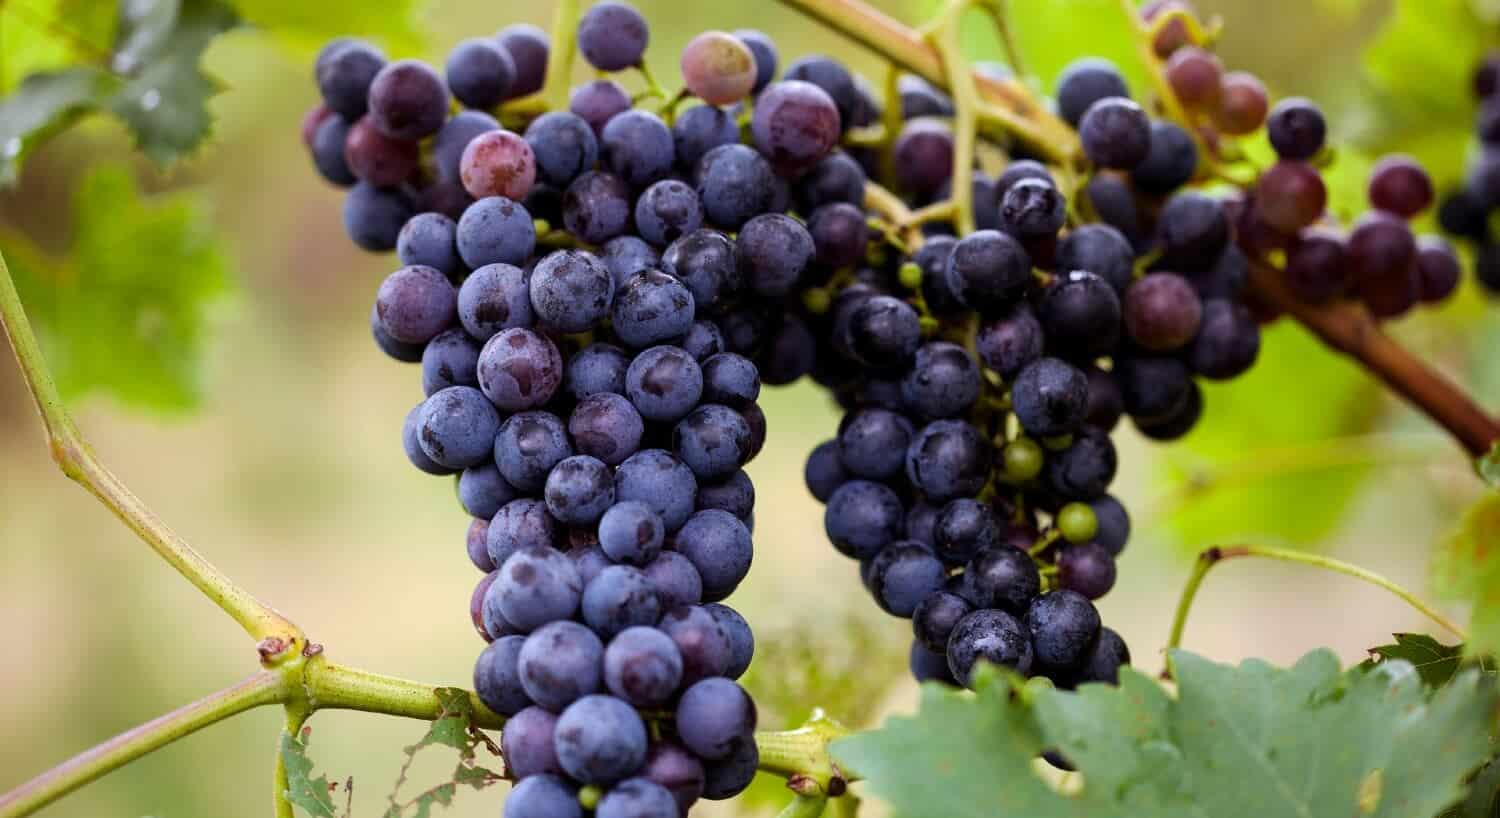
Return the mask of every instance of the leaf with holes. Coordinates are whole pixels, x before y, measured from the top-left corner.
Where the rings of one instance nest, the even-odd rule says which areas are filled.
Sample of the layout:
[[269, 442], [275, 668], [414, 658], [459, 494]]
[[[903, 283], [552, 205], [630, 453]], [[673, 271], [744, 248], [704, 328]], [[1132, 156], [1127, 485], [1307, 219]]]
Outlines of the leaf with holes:
[[[955, 818], [1003, 815], [1071, 818], [1353, 815], [1398, 818], [1432, 815], [1463, 797], [1465, 780], [1488, 756], [1487, 727], [1498, 701], [1494, 679], [1468, 670], [1439, 690], [1428, 689], [1408, 663], [1395, 659], [1372, 670], [1341, 671], [1332, 652], [1316, 651], [1285, 670], [1255, 660], [1229, 667], [1177, 650], [1170, 657], [1178, 684], [1175, 698], [1153, 679], [1126, 667], [1119, 687], [1089, 684], [1072, 693], [998, 674], [980, 684], [975, 696], [926, 685], [917, 717], [892, 718], [883, 729], [838, 741], [832, 749], [840, 762], [867, 779], [870, 787], [904, 818]], [[1055, 748], [1081, 772], [1082, 786], [1064, 795], [1032, 771], [1042, 748]]]
[[1363, 662], [1359, 667], [1368, 670], [1381, 663], [1392, 660], [1401, 660], [1411, 663], [1428, 686], [1439, 687], [1450, 682], [1462, 668], [1474, 667], [1486, 673], [1494, 673], [1493, 663], [1488, 660], [1465, 657], [1465, 645], [1445, 645], [1427, 634], [1395, 633], [1395, 644], [1382, 645], [1370, 649], [1371, 657]]
[[311, 818], [338, 818], [332, 798], [333, 786], [324, 774], [311, 779], [314, 764], [307, 754], [311, 731], [309, 727], [303, 730], [300, 737], [283, 733], [281, 741], [281, 759], [287, 775], [287, 800], [304, 810]]
[[212, 311], [230, 293], [229, 256], [219, 242], [197, 196], [183, 193], [146, 197], [139, 192], [128, 170], [118, 165], [100, 165], [84, 178], [76, 194], [76, 223], [72, 245], [66, 259], [49, 258], [21, 236], [7, 236], [3, 242], [17, 287], [41, 338], [53, 373], [66, 398], [99, 391], [136, 407], [175, 411], [193, 408], [203, 397], [202, 377]]

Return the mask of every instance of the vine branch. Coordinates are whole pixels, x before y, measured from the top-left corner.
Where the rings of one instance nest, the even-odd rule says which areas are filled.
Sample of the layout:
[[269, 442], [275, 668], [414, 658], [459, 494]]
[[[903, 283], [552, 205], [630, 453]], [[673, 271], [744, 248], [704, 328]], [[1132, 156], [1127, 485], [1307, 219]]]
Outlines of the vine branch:
[[30, 814], [114, 770], [207, 726], [258, 707], [278, 703], [286, 695], [282, 674], [262, 670], [238, 683], [122, 733], [64, 762], [39, 776], [0, 796], [0, 818], [15, 818]]
[[283, 616], [229, 579], [164, 523], [156, 514], [101, 462], [73, 422], [45, 360], [19, 298], [4, 256], [0, 253], [0, 322], [9, 340], [24, 381], [39, 412], [48, 437], [51, 455], [64, 474], [87, 490], [168, 563], [256, 639], [267, 643], [268, 658], [301, 648], [302, 632]]
[[1452, 633], [1462, 641], [1467, 641], [1467, 634], [1461, 627], [1402, 586], [1383, 576], [1358, 566], [1326, 556], [1276, 547], [1251, 545], [1236, 545], [1210, 548], [1200, 554], [1185, 585], [1176, 610], [1166, 650], [1170, 651], [1180, 646], [1186, 620], [1201, 585], [1209, 570], [1224, 560], [1247, 557], [1258, 557], [1306, 565], [1346, 575], [1377, 586], [1393, 594], [1446, 630]]
[[[1336, 351], [1356, 360], [1393, 390], [1449, 432], [1473, 457], [1485, 454], [1500, 437], [1500, 422], [1477, 404], [1468, 394], [1381, 332], [1378, 325], [1366, 310], [1354, 304], [1311, 305], [1296, 299], [1286, 288], [1277, 269], [1257, 260], [1251, 264], [1250, 291], [1298, 321]], [[948, 86], [940, 57], [920, 34], [859, 0], [780, 0], [850, 36], [882, 56], [903, 65], [941, 88]], [[1043, 134], [1058, 141], [1046, 147], [1046, 155], [1068, 167], [1077, 161], [1077, 135], [1064, 123], [1044, 111], [1022, 84], [974, 75], [979, 93], [996, 105], [981, 105], [981, 122], [1001, 104], [1010, 106], [1003, 113], [1025, 121], [1013, 124], [1016, 135], [1027, 139]], [[888, 204], [889, 193], [871, 195], [868, 187], [866, 206], [875, 209]]]

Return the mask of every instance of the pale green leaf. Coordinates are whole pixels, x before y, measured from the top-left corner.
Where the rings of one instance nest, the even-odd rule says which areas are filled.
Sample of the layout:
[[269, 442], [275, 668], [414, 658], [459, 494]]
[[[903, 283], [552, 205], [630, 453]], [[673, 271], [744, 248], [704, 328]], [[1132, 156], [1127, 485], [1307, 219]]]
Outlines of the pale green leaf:
[[307, 754], [307, 749], [311, 731], [306, 728], [300, 738], [286, 733], [281, 737], [281, 757], [287, 776], [286, 799], [313, 818], [336, 818], [337, 814], [332, 798], [333, 786], [324, 774], [312, 779], [314, 764]]
[[371, 3], [364, 0], [327, 0], [323, 2], [307, 2], [303, 0], [233, 0], [233, 5], [245, 21], [283, 40], [299, 45], [313, 47], [339, 36], [356, 36], [375, 40], [392, 49], [411, 52], [421, 48], [425, 35], [420, 22], [427, 10], [428, 0], [394, 0], [384, 3]]
[[1434, 557], [1434, 585], [1444, 597], [1471, 602], [1472, 610], [1467, 650], [1475, 654], [1493, 656], [1500, 652], [1500, 491], [1487, 493], [1465, 512], [1457, 527], [1440, 545]]

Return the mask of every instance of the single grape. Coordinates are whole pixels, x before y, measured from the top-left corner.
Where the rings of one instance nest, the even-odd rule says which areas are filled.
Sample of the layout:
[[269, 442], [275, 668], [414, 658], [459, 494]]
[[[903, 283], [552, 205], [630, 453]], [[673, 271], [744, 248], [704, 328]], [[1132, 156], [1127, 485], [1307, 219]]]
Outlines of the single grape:
[[1413, 158], [1406, 155], [1397, 154], [1382, 157], [1371, 171], [1368, 192], [1371, 205], [1409, 219], [1415, 217], [1433, 204], [1435, 197], [1433, 184], [1425, 169]]
[[1067, 65], [1059, 76], [1056, 89], [1059, 114], [1073, 127], [1078, 128], [1089, 107], [1100, 100], [1111, 97], [1129, 98], [1130, 94], [1123, 76], [1112, 62], [1098, 58], [1081, 58]]
[[1088, 381], [1088, 407], [1086, 413], [1086, 423], [1108, 431], [1114, 429], [1124, 412], [1123, 399], [1118, 383], [1111, 374], [1095, 366], [1085, 368]]
[[1114, 585], [1116, 578], [1116, 567], [1114, 557], [1104, 546], [1093, 542], [1084, 542], [1066, 546], [1058, 557], [1058, 579], [1060, 587], [1076, 592], [1092, 600], [1104, 596]]
[[933, 524], [932, 543], [937, 555], [949, 564], [964, 564], [977, 553], [1000, 542], [1004, 526], [991, 507], [971, 498], [958, 498], [943, 506]]
[[909, 668], [914, 678], [920, 683], [933, 681], [946, 685], [955, 685], [956, 683], [949, 668], [946, 655], [946, 645], [942, 651], [932, 651], [914, 639], [909, 652]]
[[1030, 670], [1033, 662], [1033, 648], [1021, 624], [1011, 614], [998, 610], [977, 610], [962, 618], [953, 629], [947, 645], [948, 665], [953, 678], [966, 685], [971, 684], [973, 668], [981, 660], [1008, 667], [1025, 676]]
[[690, 355], [679, 347], [663, 345], [649, 348], [635, 357], [627, 371], [625, 394], [644, 418], [649, 421], [674, 422], [686, 416], [698, 403], [702, 393], [703, 382], [701, 368]]
[[549, 254], [536, 264], [529, 281], [529, 290], [533, 310], [541, 323], [564, 333], [573, 333], [587, 331], [609, 315], [615, 294], [615, 283], [612, 275], [596, 255], [582, 250], [560, 250]]
[[631, 403], [624, 396], [611, 392], [596, 392], [583, 398], [574, 409], [568, 421], [568, 431], [580, 453], [592, 456], [611, 466], [617, 465], [638, 450], [645, 431], [644, 421]]
[[518, 666], [519, 654], [526, 639], [522, 636], [513, 635], [499, 638], [487, 646], [476, 662], [473, 675], [475, 692], [487, 708], [506, 716], [512, 716], [529, 706], [531, 702], [521, 684]]
[[1031, 262], [1024, 248], [1009, 235], [993, 230], [980, 230], [963, 237], [954, 247], [948, 260], [945, 274], [948, 287], [961, 303], [984, 314], [994, 314], [1010, 307], [1031, 281]]
[[424, 394], [429, 396], [450, 386], [477, 386], [477, 364], [480, 346], [462, 330], [455, 328], [447, 330], [435, 337], [427, 344], [422, 357], [422, 386]]
[[530, 144], [519, 135], [507, 130], [495, 130], [482, 132], [469, 141], [460, 158], [460, 177], [467, 192], [479, 199], [496, 196], [518, 201], [525, 198], [536, 182], [536, 161]]
[[470, 336], [483, 343], [502, 330], [517, 327], [530, 327], [534, 321], [526, 273], [518, 267], [509, 264], [497, 263], [482, 266], [470, 273], [459, 289], [457, 307], [459, 320]]
[[[487, 461], [475, 466], [466, 468], [459, 477], [458, 492], [461, 504], [467, 512], [478, 518], [485, 518], [485, 533], [487, 538], [488, 519], [494, 517], [500, 509], [518, 497], [519, 493], [506, 481], [492, 462]], [[485, 561], [489, 561], [486, 551]]]
[[1418, 241], [1417, 268], [1420, 282], [1419, 293], [1420, 300], [1427, 303], [1439, 302], [1447, 298], [1456, 289], [1462, 274], [1458, 258], [1451, 245], [1437, 236], [1423, 236]]
[[756, 85], [758, 69], [755, 57], [747, 43], [737, 37], [721, 31], [707, 31], [695, 36], [681, 52], [680, 67], [686, 89], [711, 105], [728, 105], [746, 97]]
[[1247, 307], [1240, 303], [1223, 299], [1210, 299], [1203, 304], [1201, 327], [1188, 350], [1188, 359], [1194, 371], [1201, 376], [1215, 380], [1233, 379], [1248, 370], [1258, 356], [1260, 345], [1260, 327]]
[[559, 522], [573, 526], [590, 526], [598, 522], [600, 517], [614, 504], [613, 474], [605, 463], [589, 455], [575, 455], [559, 461], [545, 479], [544, 497], [549, 511]]
[[557, 760], [554, 740], [557, 715], [540, 707], [532, 706], [520, 711], [506, 721], [506, 727], [501, 736], [501, 746], [507, 769], [517, 780], [525, 780], [537, 776], [563, 773]]
[[964, 348], [948, 342], [932, 341], [918, 348], [911, 368], [900, 383], [901, 399], [907, 409], [929, 419], [955, 417], [967, 411], [978, 399], [982, 377], [977, 363]]
[[1024, 618], [1024, 626], [1034, 648], [1036, 662], [1044, 670], [1066, 671], [1078, 667], [1087, 657], [1099, 633], [1101, 624], [1098, 612], [1086, 597], [1072, 590], [1060, 589], [1038, 597], [1029, 607]]
[[909, 482], [931, 502], [943, 503], [961, 496], [973, 496], [983, 488], [988, 479], [993, 454], [990, 442], [972, 424], [957, 420], [939, 420], [925, 426], [915, 435], [904, 453], [905, 473]]
[[499, 567], [516, 551], [531, 548], [546, 549], [555, 546], [558, 530], [557, 523], [547, 510], [544, 501], [530, 498], [521, 498], [512, 501], [501, 507], [492, 520], [487, 531], [486, 549], [492, 563]]
[[1272, 109], [1266, 122], [1267, 134], [1273, 148], [1283, 160], [1311, 160], [1322, 149], [1326, 137], [1327, 127], [1322, 111], [1310, 100], [1299, 97], [1290, 97], [1282, 100]]
[[701, 579], [692, 565], [684, 556], [672, 551], [664, 551], [655, 559], [642, 568], [655, 586], [664, 611], [683, 606], [694, 605], [701, 601], [702, 595]]
[[1041, 323], [1030, 306], [1022, 303], [1008, 313], [982, 324], [976, 338], [976, 349], [984, 366], [994, 371], [1007, 381], [1012, 380], [1028, 364], [1041, 357], [1044, 348], [1045, 336]]
[[[528, 636], [519, 656], [519, 669], [523, 686], [528, 696], [541, 707], [556, 714], [575, 701], [600, 689], [604, 646], [597, 636], [583, 625], [569, 621], [556, 621], [543, 625]], [[492, 586], [490, 597], [496, 594]]]
[[469, 108], [492, 108], [507, 99], [516, 76], [516, 66], [509, 52], [496, 41], [485, 38], [470, 38], [461, 42], [450, 52], [445, 65], [446, 82], [454, 97]]
[[956, 591], [975, 608], [1005, 610], [1019, 617], [1041, 591], [1041, 578], [1035, 563], [1026, 552], [1004, 543], [986, 545], [971, 556]]
[[366, 114], [368, 107], [369, 91], [375, 78], [386, 65], [385, 55], [371, 45], [362, 41], [348, 40], [334, 43], [320, 55], [316, 64], [316, 80], [324, 102], [331, 109], [351, 122]]
[[1081, 225], [1069, 231], [1059, 244], [1057, 250], [1057, 269], [1066, 271], [1081, 270], [1093, 273], [1106, 281], [1119, 293], [1123, 293], [1133, 279], [1134, 250], [1125, 235], [1111, 225], [1094, 223]]
[[574, 87], [570, 96], [569, 111], [586, 121], [597, 135], [601, 135], [604, 128], [613, 117], [631, 108], [631, 99], [629, 93], [617, 83], [607, 79], [599, 79]]
[[1190, 181], [1195, 175], [1198, 157], [1198, 147], [1188, 132], [1174, 123], [1158, 120], [1151, 123], [1150, 147], [1145, 159], [1131, 170], [1130, 178], [1133, 185], [1143, 192], [1160, 195], [1170, 193]]
[[702, 679], [722, 676], [734, 658], [732, 645], [718, 620], [704, 607], [697, 605], [684, 605], [668, 610], [658, 627], [676, 643], [683, 658], [683, 683], [690, 686]]
[[590, 171], [579, 176], [565, 191], [563, 199], [563, 218], [566, 229], [580, 239], [591, 244], [599, 244], [622, 234], [628, 229], [632, 213], [630, 188], [622, 179], [609, 173]]
[[318, 125], [311, 138], [309, 148], [316, 168], [321, 176], [330, 183], [342, 187], [352, 186], [358, 179], [346, 160], [346, 146], [351, 127], [347, 121], [336, 115], [330, 115]]
[[445, 123], [434, 138], [432, 146], [432, 158], [439, 177], [446, 181], [461, 180], [461, 163], [464, 150], [472, 139], [483, 133], [500, 130], [500, 123], [491, 115], [482, 111], [466, 110], [456, 114]]
[[593, 169], [599, 158], [599, 144], [593, 128], [581, 117], [571, 112], [553, 111], [544, 114], [531, 122], [526, 129], [524, 137], [532, 152], [536, 169], [536, 178], [544, 183], [564, 189], [583, 173]]
[[756, 776], [760, 758], [758, 747], [754, 741], [746, 741], [738, 744], [730, 756], [723, 760], [705, 763], [705, 781], [703, 797], [708, 800], [725, 800], [737, 796], [749, 787]]
[[583, 811], [574, 788], [557, 775], [533, 775], [519, 782], [505, 799], [502, 818], [583, 818]]
[[952, 130], [947, 123], [933, 119], [918, 119], [906, 122], [892, 145], [892, 159], [897, 181], [901, 189], [919, 197], [930, 196], [950, 179], [953, 169], [954, 140]]
[[1121, 299], [1112, 286], [1099, 276], [1082, 270], [1074, 270], [1058, 276], [1043, 298], [1039, 311], [1047, 342], [1057, 355], [1080, 359], [1092, 359], [1111, 352], [1120, 338], [1122, 317]]
[[863, 261], [870, 236], [865, 213], [859, 207], [847, 203], [837, 202], [824, 205], [812, 213], [807, 227], [813, 240], [816, 261], [831, 268], [841, 268], [855, 265]]
[[[602, 639], [610, 639], [628, 629], [640, 627], [649, 629], [657, 623], [661, 614], [661, 601], [650, 578], [638, 568], [622, 565], [612, 565], [603, 568], [585, 587], [581, 599], [581, 612], [584, 622]], [[605, 680], [608, 685], [608, 652], [606, 651]], [[677, 681], [673, 679], [666, 695], [675, 689]]]
[[641, 776], [666, 788], [676, 802], [680, 815], [686, 815], [689, 808], [703, 795], [705, 783], [704, 765], [699, 759], [676, 742], [668, 740], [659, 740], [651, 744]]
[[718, 623], [728, 638], [731, 648], [731, 662], [725, 672], [726, 678], [737, 679], [746, 672], [753, 658], [755, 644], [753, 634], [747, 621], [735, 610], [720, 603], [711, 603], [703, 606]]
[[1061, 360], [1049, 357], [1040, 359], [1024, 368], [1012, 386], [1011, 393], [1015, 413], [1022, 427], [1031, 435], [1046, 438], [1069, 434], [1077, 430], [1082, 423], [1087, 406], [1087, 378], [1081, 371]]
[[858, 559], [868, 559], [889, 543], [898, 539], [903, 529], [904, 511], [901, 501], [894, 491], [882, 484], [863, 480], [851, 480], [837, 487], [829, 497], [825, 511], [825, 530], [831, 542], [843, 554]]
[[385, 65], [373, 78], [368, 91], [369, 118], [374, 127], [392, 139], [415, 140], [435, 134], [441, 127], [447, 115], [449, 103], [448, 90], [442, 79], [431, 67], [417, 60], [401, 60]]
[[916, 640], [929, 651], [945, 652], [948, 639], [959, 621], [973, 610], [972, 605], [959, 595], [942, 590], [929, 595], [918, 604], [912, 615], [913, 628]]
[[620, 71], [640, 64], [649, 40], [649, 26], [639, 10], [626, 3], [608, 0], [593, 5], [578, 24], [577, 41], [579, 49], [590, 65], [601, 71]]
[[700, 159], [712, 149], [721, 145], [732, 144], [739, 142], [739, 129], [734, 117], [724, 110], [710, 105], [697, 105], [680, 112], [672, 123], [675, 157], [680, 168], [690, 170], [696, 167]]
[[1203, 269], [1212, 266], [1224, 251], [1230, 241], [1230, 225], [1222, 203], [1217, 199], [1195, 191], [1185, 191], [1172, 196], [1164, 206], [1159, 216], [1157, 234], [1164, 250], [1160, 263], [1170, 269]]
[[1280, 233], [1291, 234], [1312, 224], [1322, 215], [1327, 203], [1327, 190], [1317, 169], [1303, 162], [1283, 159], [1264, 172], [1257, 183], [1255, 206], [1256, 217]]
[[899, 617], [910, 618], [920, 602], [941, 589], [947, 577], [946, 567], [926, 545], [910, 541], [899, 541], [883, 547], [871, 560], [868, 584], [879, 606], [886, 612]]
[[515, 412], [546, 404], [556, 393], [563, 379], [563, 360], [555, 345], [548, 339], [525, 328], [508, 328], [491, 337], [481, 351], [478, 367], [478, 377], [481, 390], [501, 410]]
[[842, 127], [842, 113], [836, 98], [814, 83], [800, 81], [789, 72], [786, 80], [769, 85], [757, 98], [752, 116], [751, 131], [756, 146], [782, 175], [795, 176], [810, 170], [836, 146]]
[[666, 179], [653, 184], [645, 190], [637, 200], [634, 211], [636, 229], [643, 238], [658, 246], [665, 246], [680, 237], [699, 229], [703, 222], [703, 207], [694, 189], [685, 183], [675, 179]]
[[515, 98], [540, 91], [544, 83], [550, 48], [548, 36], [543, 30], [531, 24], [513, 24], [497, 32], [496, 39], [511, 57], [516, 69], [515, 79], [510, 89], [509, 98]]
[[395, 139], [379, 131], [368, 116], [361, 118], [348, 127], [343, 144], [343, 163], [357, 179], [379, 187], [392, 187], [400, 184], [412, 176], [419, 164], [419, 148], [415, 142]]
[[682, 281], [693, 296], [696, 316], [705, 317], [728, 306], [742, 288], [743, 278], [737, 264], [734, 244], [724, 233], [704, 227], [672, 243], [662, 254], [661, 269]]
[[1232, 136], [1243, 136], [1254, 132], [1266, 121], [1268, 106], [1268, 96], [1265, 88], [1258, 78], [1248, 72], [1234, 71], [1223, 75], [1218, 108], [1214, 112], [1214, 122], [1221, 131]]
[[[726, 230], [737, 230], [752, 218], [770, 210], [775, 192], [775, 177], [771, 166], [764, 157], [748, 146], [737, 144], [726, 144], [713, 148], [703, 155], [694, 171], [695, 186], [703, 205], [705, 215], [709, 223]], [[763, 109], [757, 104], [757, 115]]]
[[740, 520], [728, 512], [714, 509], [695, 512], [675, 534], [675, 550], [689, 560], [697, 570], [702, 581], [704, 600], [717, 601], [729, 596], [749, 572], [753, 552], [750, 532]]
[[531, 214], [521, 205], [507, 198], [492, 196], [479, 199], [467, 208], [458, 222], [455, 235], [458, 251], [465, 264], [474, 270], [495, 263], [519, 266], [525, 264], [535, 248], [536, 234]]
[[419, 265], [404, 267], [387, 277], [378, 290], [375, 305], [380, 327], [392, 338], [403, 343], [424, 344], [451, 325], [456, 317], [456, 293], [452, 285], [442, 273], [434, 268]]
[[1030, 238], [1053, 235], [1065, 224], [1067, 205], [1065, 197], [1055, 186], [1040, 180], [1026, 178], [1009, 187], [1001, 199], [999, 215], [1006, 232], [1019, 237]]
[[1073, 681], [1079, 683], [1097, 682], [1115, 685], [1119, 683], [1119, 668], [1130, 664], [1130, 656], [1128, 648], [1123, 640], [1115, 631], [1108, 627], [1101, 627], [1099, 636], [1093, 648], [1075, 673]]
[[648, 449], [636, 453], [620, 464], [615, 474], [617, 500], [621, 502], [635, 500], [644, 503], [660, 516], [668, 532], [674, 532], [680, 528], [694, 509], [697, 485], [690, 469], [671, 453], [658, 449]]
[[574, 779], [587, 784], [611, 784], [635, 773], [644, 764], [647, 747], [647, 733], [640, 716], [624, 701], [607, 695], [591, 694], [582, 697], [570, 704], [559, 716], [555, 733], [557, 757], [562, 768]]
[[610, 119], [601, 132], [600, 141], [601, 157], [606, 167], [633, 188], [639, 189], [663, 178], [671, 172], [675, 159], [674, 141], [671, 131], [661, 118], [647, 111], [634, 109], [619, 114]]
[[753, 734], [757, 721], [756, 709], [748, 694], [737, 684], [725, 678], [708, 678], [695, 683], [684, 692], [677, 705], [674, 717], [677, 732], [686, 747], [705, 760], [716, 761], [725, 759], [734, 754], [740, 745], [753, 742]]
[[852, 478], [843, 467], [839, 454], [838, 440], [827, 440], [813, 449], [809, 456], [804, 469], [804, 480], [809, 490], [819, 502], [826, 503], [836, 490]]
[[[1064, 499], [1091, 500], [1103, 495], [1116, 474], [1118, 463], [1116, 450], [1109, 436], [1101, 430], [1086, 426], [1074, 435], [1071, 445], [1062, 451], [1050, 453], [1043, 474], [1047, 487], [1056, 495]], [[1196, 393], [1196, 385], [1188, 380], [1189, 390]]]
[[1151, 133], [1149, 118], [1141, 107], [1124, 97], [1107, 97], [1091, 104], [1079, 124], [1079, 134], [1085, 154], [1093, 163], [1103, 168], [1131, 169], [1145, 160], [1150, 153]]
[[1348, 261], [1353, 270], [1357, 286], [1362, 286], [1367, 282], [1397, 282], [1410, 278], [1411, 268], [1416, 256], [1416, 243], [1410, 227], [1398, 217], [1378, 210], [1367, 213], [1358, 220], [1349, 235], [1347, 243]]
[[1222, 79], [1224, 71], [1223, 64], [1215, 54], [1195, 46], [1185, 46], [1174, 51], [1166, 63], [1165, 76], [1179, 102], [1190, 110], [1209, 112], [1216, 110], [1220, 100]]
[[1133, 341], [1148, 350], [1163, 352], [1178, 349], [1189, 343], [1198, 332], [1203, 316], [1202, 304], [1197, 293], [1187, 280], [1177, 274], [1160, 272], [1148, 274], [1131, 285], [1125, 292], [1123, 314], [1125, 328]]
[[673, 793], [664, 787], [643, 777], [627, 779], [616, 784], [600, 800], [593, 814], [598, 818], [679, 818], [681, 809], [677, 803]]
[[756, 76], [751, 92], [758, 95], [776, 76], [779, 59], [779, 55], [773, 40], [766, 33], [753, 29], [740, 29], [733, 32], [734, 36], [741, 40], [752, 53], [756, 67]]
[[[810, 55], [797, 60], [787, 67], [783, 75], [784, 81], [799, 81], [809, 83], [823, 90], [836, 106], [841, 128], [852, 127], [866, 105], [854, 77], [844, 65], [834, 58], [822, 55]], [[769, 88], [762, 92], [762, 98]]]

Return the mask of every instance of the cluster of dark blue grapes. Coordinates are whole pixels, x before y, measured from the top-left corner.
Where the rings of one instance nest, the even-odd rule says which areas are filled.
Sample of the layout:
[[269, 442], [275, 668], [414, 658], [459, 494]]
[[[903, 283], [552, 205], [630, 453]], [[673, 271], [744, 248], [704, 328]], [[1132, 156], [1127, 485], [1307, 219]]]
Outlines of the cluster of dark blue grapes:
[[[880, 147], [838, 147], [846, 133], [885, 121], [868, 83], [828, 56], [805, 57], [779, 71], [775, 45], [759, 31], [703, 32], [681, 52], [683, 94], [627, 93], [614, 73], [640, 66], [650, 30], [634, 7], [604, 1], [583, 16], [576, 42], [602, 77], [573, 89], [568, 110], [520, 116], [506, 102], [542, 87], [549, 45], [539, 31], [518, 27], [455, 48], [443, 76], [415, 61], [388, 63], [368, 44], [338, 40], [317, 59], [324, 102], [305, 123], [314, 163], [329, 182], [351, 186], [344, 217], [351, 239], [370, 250], [396, 249], [404, 266], [382, 284], [370, 322], [378, 344], [396, 360], [421, 363], [425, 400], [408, 415], [403, 437], [411, 462], [431, 474], [458, 474], [459, 501], [472, 516], [468, 554], [486, 574], [470, 604], [476, 627], [490, 643], [476, 666], [475, 685], [488, 706], [511, 717], [502, 741], [515, 788], [506, 815], [676, 817], [699, 797], [724, 798], [745, 788], [756, 764], [754, 705], [736, 683], [754, 649], [746, 622], [722, 604], [750, 568], [754, 488], [742, 469], [766, 440], [758, 390], [811, 376], [847, 411], [835, 438], [815, 448], [804, 472], [835, 548], [852, 558], [881, 609], [913, 622], [911, 669], [918, 678], [968, 685], [981, 659], [1062, 685], [1115, 681], [1129, 650], [1092, 604], [1112, 588], [1131, 519], [1109, 490], [1118, 466], [1111, 433], [1125, 416], [1145, 438], [1168, 442], [1189, 433], [1205, 409], [1198, 381], [1236, 378], [1258, 358], [1261, 318], [1244, 297], [1251, 256], [1313, 240], [1302, 171], [1322, 146], [1322, 116], [1299, 100], [1270, 113], [1270, 139], [1283, 158], [1251, 196], [1206, 194], [1186, 187], [1204, 177], [1203, 138], [1256, 132], [1268, 118], [1264, 91], [1249, 75], [1223, 74], [1182, 28], [1165, 27], [1156, 47], [1198, 133], [1146, 113], [1111, 63], [1083, 58], [1067, 68], [1055, 89], [1058, 115], [1077, 130], [1090, 168], [1078, 188], [1015, 144], [988, 144], [972, 180], [974, 231], [958, 237], [949, 210], [929, 209], [919, 237], [866, 208], [868, 181], [877, 179], [916, 209], [948, 200], [953, 179], [952, 101], [914, 76], [899, 82], [900, 128]], [[1407, 217], [1421, 208], [1381, 184], [1375, 205]], [[1183, 5], [1173, 0], [1142, 7], [1147, 18]]]
[[1473, 243], [1476, 250], [1476, 278], [1486, 292], [1500, 296], [1500, 244], [1491, 225], [1500, 206], [1500, 53], [1490, 53], [1475, 70], [1472, 79], [1472, 92], [1479, 105], [1475, 131], [1481, 149], [1472, 163], [1464, 186], [1446, 195], [1440, 205], [1438, 215], [1440, 224], [1446, 232]]

